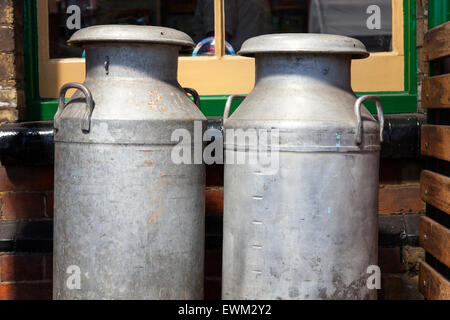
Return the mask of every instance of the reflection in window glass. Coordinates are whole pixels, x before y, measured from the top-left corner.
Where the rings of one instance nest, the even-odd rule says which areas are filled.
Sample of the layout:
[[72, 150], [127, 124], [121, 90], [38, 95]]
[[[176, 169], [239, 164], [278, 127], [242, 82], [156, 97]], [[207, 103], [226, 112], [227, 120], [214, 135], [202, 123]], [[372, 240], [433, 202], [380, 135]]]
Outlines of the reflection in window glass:
[[[371, 52], [390, 51], [392, 36], [392, 0], [225, 0], [226, 22], [226, 38], [231, 44], [235, 51], [239, 50], [243, 42], [250, 37], [270, 33], [324, 33], [350, 36], [361, 40]], [[208, 0], [198, 0], [197, 7], [201, 6], [201, 11], [204, 15], [209, 14], [207, 10], [211, 10], [208, 6]], [[206, 30], [209, 26], [207, 22], [203, 26]]]
[[391, 51], [392, 29], [392, 5], [391, 0], [312, 0], [310, 9], [309, 32], [320, 33], [329, 33], [349, 36], [359, 39], [365, 44], [369, 51], [375, 52], [382, 51]]
[[[235, 50], [239, 50], [243, 42], [247, 39], [262, 34], [271, 33], [271, 14], [268, 0], [225, 0], [225, 9], [226, 39], [232, 46]], [[206, 34], [212, 35], [214, 32], [214, 1], [210, 0], [197, 0], [197, 5], [196, 18], [194, 22], [197, 34]]]
[[[65, 43], [77, 29], [77, 12], [73, 10], [80, 10], [79, 27], [83, 28], [94, 25], [111, 24], [154, 25], [174, 28], [182, 31], [188, 34], [197, 41], [207, 35], [195, 34], [194, 27], [194, 18], [196, 10], [196, 4], [197, 0], [48, 0], [49, 20], [49, 36], [50, 58], [59, 58], [82, 57], [82, 50], [78, 48], [69, 46]], [[212, 13], [211, 20], [215, 14]]]

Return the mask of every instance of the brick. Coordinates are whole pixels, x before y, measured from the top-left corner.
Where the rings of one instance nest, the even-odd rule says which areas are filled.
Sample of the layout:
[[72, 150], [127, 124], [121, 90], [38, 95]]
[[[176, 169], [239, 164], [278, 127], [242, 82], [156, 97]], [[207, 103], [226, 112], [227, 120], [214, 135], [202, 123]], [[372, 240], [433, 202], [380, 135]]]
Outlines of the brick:
[[421, 200], [420, 195], [420, 184], [408, 185], [399, 185], [385, 185], [380, 187], [379, 192], [379, 214], [406, 213], [416, 213], [425, 211], [425, 203]]
[[9, 166], [7, 167], [0, 167], [0, 192], [11, 191], [48, 191], [53, 190], [53, 167], [29, 167]]
[[7, 89], [0, 89], [0, 101], [12, 101], [10, 100], [16, 101], [17, 99], [17, 90], [14, 88], [9, 88]]
[[46, 196], [46, 217], [49, 218], [53, 218], [54, 208], [54, 196], [53, 192]]
[[19, 82], [15, 79], [3, 79], [2, 75], [1, 77], [0, 75], [0, 87], [1, 89], [8, 88], [12, 88], [18, 86]]
[[44, 279], [51, 280], [53, 279], [53, 256], [51, 255], [47, 255], [45, 256], [44, 257]]
[[14, 53], [0, 53], [0, 80], [5, 80], [14, 79], [16, 78], [15, 57]]
[[0, 26], [0, 51], [3, 52], [10, 52], [14, 51], [15, 47], [15, 43], [14, 30], [12, 27], [4, 26]]
[[[0, 107], [0, 119], [0, 123], [11, 122], [13, 122], [17, 120], [18, 118], [18, 114], [17, 109], [16, 109], [13, 107]], [[3, 104], [7, 105], [11, 105], [10, 104], [9, 102], [1, 102], [0, 100], [0, 106]]]
[[14, 11], [13, 0], [3, 0], [1, 1], [0, 2], [0, 24], [13, 24], [14, 20]]
[[4, 255], [0, 257], [0, 281], [2, 282], [30, 281], [35, 280], [42, 280], [44, 276], [44, 257], [40, 255]]
[[379, 247], [378, 256], [378, 264], [380, 267], [382, 273], [401, 273], [406, 270], [406, 266], [404, 261], [403, 261], [401, 248], [397, 247], [391, 248]]
[[45, 196], [42, 194], [36, 194], [28, 193], [26, 194], [5, 194], [0, 196], [0, 216], [2, 219], [9, 220], [38, 219], [46, 217], [45, 206]]
[[28, 283], [0, 283], [0, 300], [52, 300], [52, 282], [48, 282]]
[[224, 191], [223, 187], [207, 187], [205, 191], [205, 214], [208, 216], [222, 216], [223, 214], [223, 205]]

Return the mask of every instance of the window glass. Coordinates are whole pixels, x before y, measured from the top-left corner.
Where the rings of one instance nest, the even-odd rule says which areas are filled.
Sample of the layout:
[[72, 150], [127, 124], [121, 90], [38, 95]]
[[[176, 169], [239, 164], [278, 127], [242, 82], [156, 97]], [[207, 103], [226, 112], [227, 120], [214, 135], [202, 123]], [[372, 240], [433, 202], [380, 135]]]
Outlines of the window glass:
[[[174, 28], [182, 31], [188, 34], [197, 42], [207, 35], [197, 34], [194, 23], [197, 5], [197, 0], [48, 0], [49, 20], [49, 40], [50, 58], [69, 58], [82, 56], [82, 50], [78, 48], [69, 46], [66, 43], [70, 36], [80, 28], [88, 27], [93, 25], [108, 24], [154, 25]], [[214, 17], [214, 12], [212, 11], [211, 16], [206, 18], [213, 21]], [[210, 0], [211, 4], [215, 1]]]
[[[225, 0], [227, 54], [238, 52], [244, 41], [250, 37], [270, 33], [282, 33], [305, 32], [337, 34], [350, 36], [361, 40], [371, 52], [391, 51], [392, 47], [392, 0]], [[66, 42], [77, 29], [93, 25], [106, 24], [131, 24], [164, 26], [174, 28], [185, 32], [191, 36], [197, 45], [193, 55], [214, 55], [214, 0], [48, 0], [49, 20], [49, 40], [50, 58], [59, 58], [82, 57], [82, 49], [68, 46]], [[189, 51], [184, 55], [191, 55]]]
[[[392, 0], [225, 0], [226, 22], [226, 38], [235, 51], [239, 50], [243, 42], [250, 37], [270, 33], [295, 33], [299, 32], [322, 33], [344, 35], [359, 39], [365, 44], [368, 50], [372, 52], [391, 51], [392, 31]], [[207, 0], [198, 0], [197, 7], [206, 6]]]

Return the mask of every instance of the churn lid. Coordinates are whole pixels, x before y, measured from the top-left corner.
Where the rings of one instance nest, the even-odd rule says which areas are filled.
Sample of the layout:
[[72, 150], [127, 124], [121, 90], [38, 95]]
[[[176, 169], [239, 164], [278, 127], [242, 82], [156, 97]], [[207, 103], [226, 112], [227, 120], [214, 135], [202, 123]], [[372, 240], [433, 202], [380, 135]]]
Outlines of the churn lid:
[[82, 45], [87, 43], [102, 42], [128, 42], [151, 43], [177, 45], [186, 48], [192, 48], [194, 43], [190, 36], [183, 32], [173, 29], [164, 27], [131, 25], [98, 25], [84, 28], [74, 33], [68, 41], [69, 44], [74, 45]]
[[246, 40], [243, 44], [239, 54], [245, 56], [253, 56], [259, 53], [313, 53], [336, 54], [351, 54], [354, 59], [361, 59], [370, 56], [363, 43], [356, 39], [338, 35], [303, 33], [287, 33], [285, 34], [270, 34], [254, 37]]

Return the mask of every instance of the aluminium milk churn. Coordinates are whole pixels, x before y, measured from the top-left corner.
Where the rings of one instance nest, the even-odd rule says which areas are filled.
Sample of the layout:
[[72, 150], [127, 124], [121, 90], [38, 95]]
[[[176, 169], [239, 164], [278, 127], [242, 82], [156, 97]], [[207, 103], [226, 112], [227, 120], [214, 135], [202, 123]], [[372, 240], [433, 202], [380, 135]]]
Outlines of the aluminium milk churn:
[[[377, 292], [366, 285], [372, 266], [377, 264], [377, 208], [379, 157], [383, 113], [380, 100], [372, 95], [357, 99], [351, 88], [350, 73], [352, 59], [364, 58], [369, 55], [361, 41], [341, 36], [318, 34], [275, 34], [251, 38], [244, 43], [239, 54], [256, 58], [256, 85], [248, 97], [230, 96], [224, 114], [225, 144], [223, 277], [222, 298], [227, 299], [376, 299]], [[376, 100], [379, 123], [362, 104], [365, 100]], [[246, 98], [230, 117], [229, 112], [232, 100]], [[251, 160], [252, 153], [265, 154], [265, 160]], [[251, 138], [255, 131], [258, 139]], [[234, 135], [228, 135], [233, 128]]]
[[[204, 165], [175, 164], [171, 159], [171, 151], [176, 143], [170, 139], [174, 130], [182, 128], [193, 135], [196, 120], [203, 131], [206, 119], [177, 82], [178, 55], [181, 48], [194, 46], [189, 35], [169, 28], [141, 26], [110, 25], [90, 27], [77, 32], [69, 39], [69, 44], [82, 46], [86, 51], [86, 79], [83, 84], [71, 83], [64, 85], [61, 90], [58, 111], [55, 117], [55, 192], [54, 245], [54, 282], [53, 294], [55, 299], [203, 299], [204, 218], [204, 198], [205, 178]], [[66, 105], [64, 97], [68, 88], [77, 90]]]

